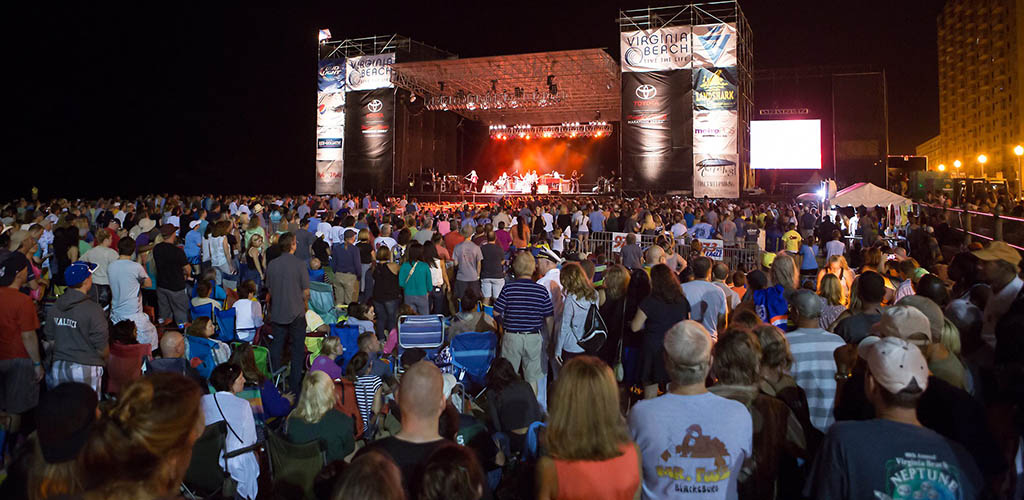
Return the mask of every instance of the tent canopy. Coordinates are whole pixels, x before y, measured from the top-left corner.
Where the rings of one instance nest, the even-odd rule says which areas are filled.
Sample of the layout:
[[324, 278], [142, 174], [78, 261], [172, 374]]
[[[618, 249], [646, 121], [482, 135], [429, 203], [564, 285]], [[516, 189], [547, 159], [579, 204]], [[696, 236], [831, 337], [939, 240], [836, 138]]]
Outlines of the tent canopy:
[[830, 206], [852, 207], [863, 206], [868, 207], [883, 206], [881, 207], [896, 206], [905, 206], [913, 203], [909, 199], [869, 183], [861, 183], [854, 184], [838, 192], [829, 202]]

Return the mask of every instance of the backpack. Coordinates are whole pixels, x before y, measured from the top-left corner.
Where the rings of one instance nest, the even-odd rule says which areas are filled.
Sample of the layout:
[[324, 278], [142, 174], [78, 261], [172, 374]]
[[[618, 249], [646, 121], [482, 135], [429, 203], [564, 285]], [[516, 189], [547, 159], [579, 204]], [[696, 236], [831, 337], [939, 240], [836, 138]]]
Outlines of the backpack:
[[608, 329], [595, 304], [591, 304], [588, 310], [587, 316], [584, 324], [583, 335], [577, 338], [577, 345], [583, 349], [586, 354], [594, 355], [598, 352], [607, 340], [608, 336]]
[[355, 427], [355, 439], [358, 440], [363, 437], [363, 425], [362, 418], [357, 401], [353, 382], [343, 378], [335, 383], [335, 387], [336, 399], [334, 408], [343, 414], [347, 415], [353, 420]]

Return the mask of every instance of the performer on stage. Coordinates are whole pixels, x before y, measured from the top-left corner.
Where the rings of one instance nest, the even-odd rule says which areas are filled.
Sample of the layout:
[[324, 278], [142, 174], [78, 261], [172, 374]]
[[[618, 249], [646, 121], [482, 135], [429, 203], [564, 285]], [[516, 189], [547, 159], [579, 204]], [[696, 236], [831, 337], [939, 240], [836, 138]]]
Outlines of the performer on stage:
[[580, 193], [579, 186], [579, 176], [578, 171], [574, 170], [571, 174], [570, 179], [570, 193]]
[[469, 181], [470, 187], [470, 192], [477, 192], [477, 186], [479, 178], [474, 168], [465, 178]]

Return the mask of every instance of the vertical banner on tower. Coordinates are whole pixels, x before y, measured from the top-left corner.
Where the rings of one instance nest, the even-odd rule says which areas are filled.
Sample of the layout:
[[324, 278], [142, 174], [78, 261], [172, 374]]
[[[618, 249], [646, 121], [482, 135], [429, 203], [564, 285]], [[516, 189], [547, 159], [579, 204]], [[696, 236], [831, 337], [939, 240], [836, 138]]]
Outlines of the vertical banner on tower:
[[315, 190], [317, 194], [333, 194], [342, 192], [343, 168], [343, 154], [345, 119], [345, 59], [325, 59], [318, 62], [317, 126], [316, 147], [316, 169]]
[[692, 152], [691, 119], [690, 70], [673, 70], [630, 73], [622, 73], [622, 155], [624, 180], [629, 188], [661, 190], [686, 188], [685, 182], [690, 176], [690, 156]]
[[724, 198], [738, 198], [740, 193], [740, 161], [737, 147], [739, 94], [736, 50], [737, 34], [734, 24], [695, 25], [692, 29], [693, 61], [692, 83], [693, 87], [693, 188], [695, 197]]
[[394, 140], [395, 90], [391, 88], [348, 92], [346, 101], [345, 156], [346, 189], [350, 192], [390, 190], [392, 182], [394, 154]]
[[690, 69], [692, 56], [689, 26], [670, 26], [650, 31], [644, 30], [620, 33], [620, 51], [622, 75], [622, 117], [621, 121], [622, 145], [622, 168], [624, 185], [634, 189], [664, 190], [687, 189], [692, 175], [692, 106]]

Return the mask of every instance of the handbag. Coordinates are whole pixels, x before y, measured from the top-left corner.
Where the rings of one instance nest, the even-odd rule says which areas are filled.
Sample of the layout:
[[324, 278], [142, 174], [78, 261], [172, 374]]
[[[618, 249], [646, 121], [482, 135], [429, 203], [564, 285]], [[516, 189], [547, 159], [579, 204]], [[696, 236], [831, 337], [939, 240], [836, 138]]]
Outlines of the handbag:
[[[223, 470], [224, 476], [221, 489], [222, 497], [226, 499], [232, 499], [236, 498], [237, 482], [231, 476], [228, 470], [227, 458], [225, 455], [225, 462]], [[242, 440], [229, 424], [220, 406], [215, 392], [213, 398], [217, 407], [228, 430], [242, 443]], [[224, 445], [224, 452], [226, 456], [228, 452], [227, 447], [227, 441], [225, 438]]]
[[[598, 310], [597, 305], [592, 303], [589, 308], [585, 322], [582, 336], [577, 336], [577, 345], [587, 354], [593, 355], [597, 353], [607, 340], [608, 334], [606, 325]], [[573, 316], [576, 314], [574, 309]], [[573, 299], [573, 302], [579, 303]]]

